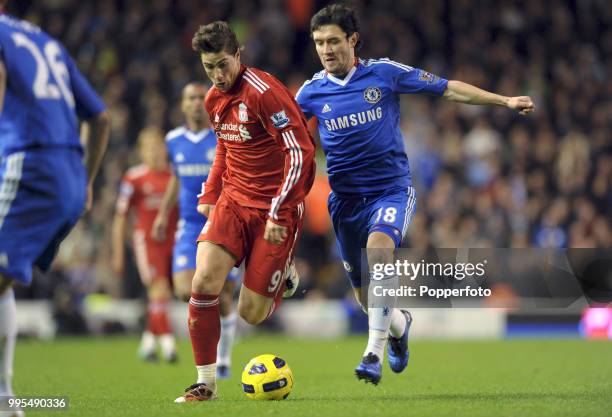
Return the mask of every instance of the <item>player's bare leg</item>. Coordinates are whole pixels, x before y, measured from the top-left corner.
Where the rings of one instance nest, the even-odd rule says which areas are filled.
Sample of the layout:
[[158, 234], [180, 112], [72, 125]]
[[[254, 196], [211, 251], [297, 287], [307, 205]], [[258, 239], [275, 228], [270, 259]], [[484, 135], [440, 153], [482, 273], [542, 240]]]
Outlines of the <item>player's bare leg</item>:
[[217, 351], [217, 377], [220, 379], [225, 379], [230, 377], [231, 361], [231, 355], [235, 334], [237, 319], [237, 315], [234, 308], [233, 296], [236, 285], [235, 280], [227, 279], [219, 296], [220, 320], [221, 331]]
[[219, 296], [229, 273], [236, 261], [232, 255], [222, 247], [210, 242], [199, 242], [196, 259], [196, 271], [193, 278], [191, 297], [189, 303], [189, 330], [197, 372], [197, 382], [186, 389], [184, 395], [176, 399], [177, 402], [212, 400], [216, 398], [216, 365], [217, 347], [220, 335], [220, 323]]
[[[13, 396], [12, 386], [13, 364], [14, 350], [17, 333], [16, 311], [16, 307], [14, 295], [12, 287], [12, 280], [0, 273], [0, 396]], [[7, 415], [14, 417], [23, 416], [23, 411], [16, 411]], [[5, 415], [1, 411], [0, 415]]]
[[[147, 289], [148, 297], [148, 330], [159, 343], [164, 360], [173, 363], [177, 361], [177, 357], [175, 340], [172, 328], [170, 323], [169, 308], [172, 295], [172, 291], [168, 279], [164, 277], [159, 277], [151, 282]], [[146, 354], [145, 346], [143, 346], [142, 354]], [[155, 354], [155, 343], [153, 343], [153, 354]]]
[[[372, 308], [367, 307], [369, 330], [368, 343], [364, 352], [362, 362], [356, 369], [357, 378], [376, 384], [380, 381], [382, 368], [384, 349], [389, 336], [390, 328], [394, 327], [391, 333], [393, 337], [401, 337], [406, 329], [407, 317], [403, 312], [398, 309], [394, 308], [394, 302], [393, 305]], [[393, 251], [395, 247], [395, 243], [391, 237], [381, 232], [373, 232], [368, 236], [367, 249], [377, 249], [368, 251], [368, 264], [371, 266], [375, 264], [388, 264], [393, 262]], [[384, 277], [381, 281], [377, 281], [377, 285], [383, 285], [392, 288], [397, 287], [397, 276]], [[361, 289], [355, 289], [355, 294], [360, 304], [362, 299]], [[365, 312], [366, 306], [361, 305]]]
[[195, 274], [195, 269], [188, 269], [177, 272], [173, 274], [173, 283], [174, 293], [177, 298], [188, 303], [191, 296], [192, 281]]
[[273, 311], [274, 305], [274, 298], [265, 297], [251, 290], [243, 285], [240, 292], [238, 304], [238, 311], [240, 316], [248, 323], [252, 325], [256, 325], [259, 324], [269, 317]]

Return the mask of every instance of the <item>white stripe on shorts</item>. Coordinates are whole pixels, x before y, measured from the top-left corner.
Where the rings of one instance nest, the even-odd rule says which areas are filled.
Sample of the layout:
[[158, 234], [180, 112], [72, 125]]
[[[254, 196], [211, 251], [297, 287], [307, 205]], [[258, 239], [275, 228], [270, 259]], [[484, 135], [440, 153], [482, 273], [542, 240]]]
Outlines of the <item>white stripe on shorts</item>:
[[20, 181], [22, 179], [23, 161], [25, 156], [25, 152], [17, 152], [6, 157], [6, 169], [2, 178], [2, 183], [0, 187], [0, 229], [1, 229], [5, 218], [9, 211], [13, 202], [16, 197]]

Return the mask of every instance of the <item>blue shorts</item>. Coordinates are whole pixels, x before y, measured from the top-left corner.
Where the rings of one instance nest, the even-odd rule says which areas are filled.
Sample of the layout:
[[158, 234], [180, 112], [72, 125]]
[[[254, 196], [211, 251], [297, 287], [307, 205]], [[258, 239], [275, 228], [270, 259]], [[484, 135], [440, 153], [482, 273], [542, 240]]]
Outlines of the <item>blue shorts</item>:
[[400, 247], [410, 224], [416, 208], [416, 193], [414, 187], [409, 187], [407, 191], [394, 191], [371, 197], [341, 197], [331, 192], [328, 201], [328, 207], [336, 236], [337, 245], [350, 281], [355, 288], [361, 287], [361, 270], [367, 270], [367, 263], [365, 259], [362, 260], [362, 249], [366, 248], [368, 236], [375, 231], [385, 233], [393, 239], [396, 247]]
[[31, 283], [33, 264], [44, 270], [48, 269], [62, 241], [82, 215], [86, 198], [87, 175], [82, 162], [82, 154], [78, 149], [62, 148], [27, 150], [3, 156], [0, 167], [0, 273], [24, 284]]
[[[181, 218], [178, 222], [175, 238], [175, 244], [173, 252], [173, 259], [172, 270], [173, 274], [186, 270], [196, 270], [197, 239], [206, 223], [206, 219], [203, 215], [200, 221], [194, 221]], [[241, 272], [239, 268], [233, 268], [227, 277], [229, 280], [238, 281], [241, 277]]]

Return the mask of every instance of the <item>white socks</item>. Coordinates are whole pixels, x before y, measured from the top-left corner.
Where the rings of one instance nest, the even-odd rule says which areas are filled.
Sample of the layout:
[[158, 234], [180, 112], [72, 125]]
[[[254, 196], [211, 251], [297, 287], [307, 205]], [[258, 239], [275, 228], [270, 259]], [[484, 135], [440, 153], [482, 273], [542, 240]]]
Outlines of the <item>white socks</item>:
[[211, 390], [216, 391], [216, 372], [217, 364], [211, 364], [207, 365], [196, 366], [198, 376], [197, 379], [197, 383], [205, 383]]
[[[368, 308], [369, 334], [368, 342], [363, 357], [371, 352], [377, 355], [382, 363], [383, 361], [385, 344], [389, 333], [396, 338], [402, 337], [406, 329], [407, 322], [404, 314], [398, 308], [394, 308], [391, 314], [384, 315], [385, 308]], [[388, 331], [384, 331], [384, 326], [388, 326]]]
[[220, 318], [221, 331], [220, 332], [220, 338], [217, 350], [217, 363], [221, 366], [231, 366], [231, 355], [235, 334], [237, 319], [237, 313], [234, 311], [227, 316]]
[[156, 343], [155, 336], [149, 330], [143, 332], [140, 344], [140, 350], [141, 354], [145, 355], [156, 351]]
[[384, 355], [383, 354], [389, 331], [389, 328], [391, 320], [391, 315], [388, 308], [368, 308], [368, 314], [369, 332], [368, 343], [363, 355], [364, 356], [371, 352], [378, 356], [379, 359], [382, 365]]
[[159, 342], [161, 349], [162, 354], [164, 358], [168, 360], [171, 357], [176, 354], [176, 346], [175, 339], [174, 335], [170, 333], [171, 334], [164, 334], [159, 336]]
[[394, 308], [391, 316], [390, 333], [392, 337], [399, 338], [404, 334], [406, 328], [407, 322], [405, 315], [401, 311], [399, 308]]
[[17, 334], [16, 307], [13, 289], [9, 288], [0, 297], [0, 395], [13, 395], [12, 390], [13, 360], [15, 343]]
[[[395, 321], [393, 328], [392, 334], [395, 335], [401, 325], [401, 312], [394, 308], [396, 299], [397, 298], [388, 296], [386, 297], [374, 296], [374, 287], [384, 290], [397, 289], [398, 277], [394, 275], [389, 275], [379, 279], [370, 278], [370, 282], [368, 300], [368, 316], [369, 332], [368, 343], [364, 352], [364, 356], [371, 352], [378, 356], [381, 363], [383, 362], [385, 343], [386, 344], [392, 322]], [[403, 326], [401, 330], [403, 334]]]

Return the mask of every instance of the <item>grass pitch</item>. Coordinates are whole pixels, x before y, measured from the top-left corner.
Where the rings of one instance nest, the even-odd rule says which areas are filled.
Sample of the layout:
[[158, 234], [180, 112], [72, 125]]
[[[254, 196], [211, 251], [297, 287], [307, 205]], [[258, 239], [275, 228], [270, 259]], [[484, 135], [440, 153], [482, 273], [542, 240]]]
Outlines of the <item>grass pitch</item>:
[[[404, 374], [392, 374], [385, 360], [382, 382], [377, 387], [357, 381], [352, 374], [365, 344], [365, 336], [328, 341], [300, 340], [277, 336], [259, 336], [239, 341], [235, 347], [232, 379], [219, 382], [220, 399], [216, 402], [192, 404], [174, 404], [173, 400], [196, 379], [188, 341], [180, 343], [180, 361], [178, 365], [143, 363], [136, 359], [137, 340], [132, 338], [64, 339], [48, 343], [27, 341], [17, 343], [14, 388], [19, 395], [46, 396], [68, 395], [71, 403], [67, 411], [28, 411], [28, 416], [144, 416], [221, 416], [225, 417], [278, 416], [290, 417], [313, 416], [509, 416], [612, 416], [612, 343], [576, 340], [442, 341], [411, 341], [411, 361]], [[295, 387], [287, 400], [278, 402], [258, 402], [247, 399], [241, 391], [240, 380], [241, 367], [252, 357], [264, 353], [274, 353], [287, 360], [295, 375]]]

